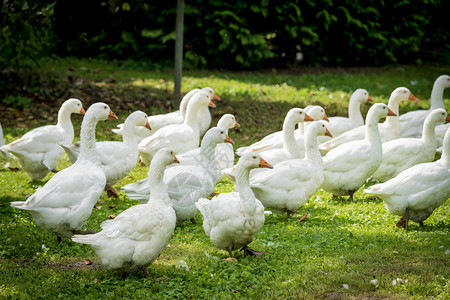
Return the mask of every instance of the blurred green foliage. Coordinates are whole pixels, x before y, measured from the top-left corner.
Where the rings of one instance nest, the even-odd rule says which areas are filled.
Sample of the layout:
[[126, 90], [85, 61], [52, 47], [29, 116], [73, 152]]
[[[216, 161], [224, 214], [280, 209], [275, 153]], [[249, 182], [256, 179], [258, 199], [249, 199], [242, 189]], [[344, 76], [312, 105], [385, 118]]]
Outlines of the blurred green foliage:
[[[450, 2], [441, 0], [363, 1], [346, 0], [337, 2], [330, 0], [283, 1], [257, 0], [244, 1], [194, 0], [185, 2], [184, 64], [188, 68], [254, 69], [265, 67], [285, 67], [293, 64], [320, 65], [382, 65], [395, 63], [408, 64], [418, 64], [429, 61], [449, 62], [450, 36], [443, 11], [450, 11]], [[0, 66], [5, 67], [15, 66], [24, 56], [30, 57], [43, 56], [51, 54], [60, 56], [95, 57], [106, 59], [133, 60], [158, 67], [173, 66], [176, 1], [134, 1], [112, 0], [105, 1], [73, 0], [58, 1], [42, 0], [34, 1], [12, 0], [3, 2], [0, 18], [1, 22]]]

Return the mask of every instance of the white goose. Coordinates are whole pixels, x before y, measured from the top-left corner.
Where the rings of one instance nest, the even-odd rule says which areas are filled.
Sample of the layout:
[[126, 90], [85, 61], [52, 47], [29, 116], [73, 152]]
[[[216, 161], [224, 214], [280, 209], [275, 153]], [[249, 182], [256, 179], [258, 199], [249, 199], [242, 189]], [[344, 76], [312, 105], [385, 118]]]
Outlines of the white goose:
[[[178, 124], [183, 124], [187, 110], [187, 106], [192, 97], [197, 93], [201, 91], [207, 92], [212, 99], [220, 100], [220, 99], [211, 87], [205, 87], [201, 89], [194, 89], [190, 91], [183, 97], [181, 101], [179, 110], [165, 114], [154, 115], [148, 117], [148, 121], [152, 129], [149, 131], [142, 128], [135, 128], [136, 134], [139, 138], [139, 141], [147, 137], [152, 135], [161, 128], [169, 125]], [[197, 119], [200, 132], [200, 135], [203, 135], [209, 128], [211, 124], [211, 115], [208, 107], [201, 107], [198, 111], [198, 117]], [[123, 135], [123, 128], [124, 124], [117, 125], [118, 129], [113, 129], [112, 131], [119, 135]]]
[[262, 203], [266, 207], [271, 209], [277, 213], [287, 213], [287, 219], [296, 209], [300, 207], [318, 191], [322, 185], [323, 181], [323, 166], [322, 157], [318, 148], [317, 137], [323, 135], [331, 135], [323, 121], [316, 121], [307, 126], [305, 144], [306, 154], [304, 159], [294, 159], [286, 160], [275, 165], [273, 169], [265, 170], [256, 173], [250, 177], [250, 184], [255, 195]]
[[[399, 111], [399, 102], [408, 100], [417, 101], [417, 99], [406, 87], [399, 87], [392, 92], [387, 106], [395, 113], [395, 116], [388, 117], [383, 123], [379, 124], [379, 129], [382, 142], [385, 142], [390, 140], [397, 139], [400, 135], [400, 125], [398, 117]], [[347, 131], [339, 136], [319, 145], [322, 154], [325, 154], [329, 151], [347, 142], [364, 139], [365, 135], [365, 126], [360, 126]]]
[[[218, 144], [226, 142], [233, 143], [224, 130], [217, 127], [212, 127], [205, 135], [202, 141], [199, 159], [196, 165], [180, 165], [166, 169], [164, 179], [172, 205], [176, 213], [178, 222], [180, 223], [187, 220], [191, 220], [195, 224], [195, 217], [197, 210], [194, 203], [200, 198], [209, 196], [214, 190], [218, 175], [217, 164], [214, 154], [215, 149]], [[129, 184], [123, 187], [128, 197], [134, 199], [138, 199], [142, 202], [147, 201], [150, 194], [152, 193], [148, 178], [146, 178], [135, 183]]]
[[[141, 111], [135, 111], [126, 118], [123, 128], [123, 142], [115, 141], [109, 141], [97, 142], [96, 145], [97, 151], [101, 165], [105, 173], [107, 179], [105, 189], [107, 192], [108, 197], [113, 197], [117, 198], [119, 196], [113, 187], [113, 185], [125, 177], [133, 170], [136, 165], [139, 154], [138, 147], [138, 138], [135, 133], [135, 128], [140, 127], [144, 127], [150, 130], [150, 126], [147, 120], [147, 115]], [[67, 145], [60, 145], [63, 147], [71, 161], [73, 163], [77, 160], [79, 153], [79, 143]]]
[[198, 111], [203, 107], [215, 107], [215, 105], [212, 101], [212, 97], [207, 92], [200, 91], [193, 96], [188, 105], [185, 119], [183, 124], [176, 124], [163, 127], [151, 136], [147, 137], [140, 142], [138, 147], [142, 161], [148, 166], [152, 158], [157, 151], [162, 148], [169, 148], [173, 150], [175, 154], [183, 153], [194, 148], [198, 147], [200, 136], [199, 128], [197, 119]]
[[[261, 151], [259, 154], [263, 159], [272, 165], [278, 164], [278, 163], [288, 159], [303, 158], [305, 155], [305, 146], [301, 142], [297, 142], [295, 135], [295, 126], [299, 123], [299, 127], [303, 127], [303, 122], [312, 121], [314, 120], [301, 108], [292, 108], [287, 114], [284, 121], [282, 130], [283, 138], [282, 148], [277, 148], [265, 151]], [[303, 134], [300, 138], [302, 142], [304, 139]]]
[[383, 201], [387, 210], [390, 214], [402, 216], [397, 225], [407, 229], [409, 220], [422, 224], [433, 212], [437, 208], [450, 198], [450, 129], [448, 129], [444, 139], [444, 148], [441, 158], [437, 161], [419, 164], [405, 170], [393, 178], [384, 183], [374, 185], [365, 190], [366, 193], [378, 195]]
[[348, 195], [353, 199], [353, 195], [376, 170], [381, 165], [382, 146], [378, 123], [380, 119], [389, 116], [395, 116], [395, 113], [390, 110], [386, 104], [380, 103], [376, 103], [369, 109], [365, 126], [365, 138], [361, 140], [352, 141], [338, 146], [330, 151], [323, 157], [324, 173], [324, 180], [322, 188], [327, 191], [339, 196]]
[[[278, 149], [283, 148], [283, 131], [278, 131], [268, 135], [259, 141], [249, 146], [241, 147], [236, 150], [237, 155], [241, 156], [246, 153], [259, 153], [273, 149]], [[319, 106], [308, 106], [303, 110], [310, 116], [311, 120], [309, 121], [318, 120], [329, 120], [323, 108]], [[296, 142], [302, 148], [304, 144], [303, 136], [304, 132], [304, 124], [299, 124], [298, 128], [295, 132], [295, 136]]]
[[261, 256], [264, 252], [250, 249], [247, 245], [251, 243], [256, 235], [264, 225], [264, 208], [260, 201], [256, 199], [249, 183], [249, 174], [251, 169], [259, 167], [267, 167], [271, 168], [272, 166], [266, 162], [257, 154], [248, 153], [241, 157], [237, 164], [237, 180], [236, 184], [239, 192], [223, 193], [214, 197], [210, 200], [203, 198], [199, 199], [195, 204], [203, 216], [203, 227], [206, 234], [217, 248], [227, 251], [231, 258], [233, 250], [244, 249], [244, 254]]
[[[420, 138], [422, 133], [422, 129], [424, 124], [424, 121], [428, 114], [433, 110], [439, 108], [445, 109], [443, 100], [444, 90], [450, 87], [450, 76], [446, 75], [441, 75], [434, 82], [430, 98], [431, 106], [429, 110], [418, 110], [410, 111], [406, 113], [399, 117], [401, 129], [400, 137], [409, 137]], [[441, 141], [440, 145], [442, 145], [442, 139], [445, 133], [445, 130], [442, 135]]]
[[72, 98], [65, 101], [62, 105], [58, 113], [58, 120], [56, 125], [49, 125], [36, 128], [28, 132], [19, 139], [7, 145], [2, 146], [1, 150], [11, 153], [18, 161], [21, 166], [33, 180], [41, 180], [51, 171], [56, 171], [57, 165], [65, 151], [58, 145], [61, 143], [68, 144], [73, 142], [74, 136], [74, 131], [71, 119], [73, 113], [83, 114], [85, 113], [80, 100]]
[[[361, 112], [361, 105], [373, 100], [365, 89], [356, 89], [353, 93], [349, 101], [348, 110], [348, 117], [335, 116], [329, 118], [329, 124], [327, 124], [327, 128], [334, 137], [338, 137], [345, 132], [354, 128], [364, 125], [364, 119]], [[320, 140], [324, 140], [321, 137]]]
[[380, 166], [377, 170], [371, 177], [381, 182], [386, 181], [396, 176], [401, 172], [417, 164], [434, 161], [436, 151], [437, 143], [435, 135], [435, 128], [437, 123], [444, 122], [450, 122], [450, 118], [444, 109], [435, 109], [426, 117], [423, 128], [423, 133], [421, 138], [401, 138], [389, 141], [382, 144], [382, 161]]
[[[226, 175], [222, 172], [224, 169], [232, 167], [234, 163], [234, 158], [235, 158], [233, 146], [231, 143], [221, 143], [216, 146], [215, 150], [215, 154], [219, 176], [218, 174], [217, 182], [223, 179]], [[198, 164], [199, 160], [200, 152], [200, 147], [188, 151], [184, 153], [177, 156], [181, 164], [186, 165], [191, 165]], [[219, 120], [216, 127], [223, 129], [227, 135], [230, 128], [239, 128], [240, 125], [232, 114], [224, 114]], [[177, 166], [174, 164], [168, 167]]]
[[29, 197], [26, 201], [15, 202], [11, 202], [11, 206], [28, 211], [33, 217], [36, 224], [57, 234], [59, 242], [62, 237], [70, 237], [76, 233], [87, 233], [79, 231], [85, 224], [90, 215], [95, 204], [101, 195], [106, 183], [106, 177], [101, 167], [99, 162], [95, 145], [95, 129], [98, 122], [109, 118], [118, 119], [106, 103], [95, 103], [87, 111], [82, 121], [80, 137], [80, 155], [76, 163], [71, 166], [56, 173], [42, 188], [38, 188], [34, 194]]
[[152, 189], [152, 193], [147, 204], [136, 205], [127, 209], [111, 220], [104, 221], [101, 225], [102, 231], [94, 234], [84, 235], [74, 235], [71, 239], [75, 242], [90, 245], [95, 251], [101, 263], [107, 270], [122, 272], [122, 277], [127, 273], [142, 270], [149, 278], [148, 266], [154, 262], [166, 245], [173, 233], [176, 223], [175, 213], [170, 203], [163, 180], [165, 166], [177, 160], [172, 151], [167, 149], [161, 149], [156, 154], [149, 168], [149, 178]]

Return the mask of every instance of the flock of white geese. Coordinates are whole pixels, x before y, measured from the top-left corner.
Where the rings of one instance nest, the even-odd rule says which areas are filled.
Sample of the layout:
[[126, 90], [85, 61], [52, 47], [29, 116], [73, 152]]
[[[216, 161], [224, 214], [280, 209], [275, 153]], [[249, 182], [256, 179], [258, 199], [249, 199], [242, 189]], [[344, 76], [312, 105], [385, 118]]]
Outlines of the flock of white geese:
[[[366, 193], [376, 195], [382, 199], [388, 212], [402, 217], [397, 225], [407, 229], [409, 219], [422, 224], [450, 195], [450, 128], [445, 122], [450, 121], [444, 106], [443, 91], [450, 86], [450, 76], [442, 75], [437, 78], [432, 89], [430, 110], [414, 110], [399, 116], [399, 105], [402, 101], [417, 100], [407, 88], [399, 87], [391, 93], [388, 104], [376, 103], [371, 106], [364, 121], [360, 108], [362, 104], [373, 100], [365, 89], [356, 89], [349, 102], [348, 117], [328, 117], [322, 107], [293, 108], [287, 112], [281, 131], [272, 133], [250, 146], [235, 149], [227, 130], [240, 126], [233, 115], [227, 114], [221, 117], [216, 127], [210, 128], [212, 118], [208, 107], [215, 107], [213, 99], [221, 100], [210, 87], [190, 91], [182, 100], [178, 111], [148, 117], [143, 111], [135, 111], [113, 131], [122, 136], [124, 140], [96, 142], [96, 126], [99, 121], [118, 118], [106, 103], [95, 103], [85, 111], [80, 100], [72, 98], [64, 102], [59, 110], [57, 124], [35, 128], [19, 139], [0, 147], [4, 157], [14, 157], [33, 180], [41, 180], [50, 172], [55, 172], [54, 176], [25, 201], [11, 202], [12, 207], [28, 211], [38, 225], [55, 233], [59, 239], [70, 238], [75, 242], [90, 245], [96, 252], [101, 263], [106, 269], [126, 273], [141, 270], [148, 276], [148, 267], [158, 256], [172, 235], [176, 224], [188, 220], [195, 222], [195, 216], [198, 211], [202, 214], [204, 231], [215, 246], [226, 251], [231, 258], [235, 250], [243, 250], [244, 254], [260, 256], [264, 253], [247, 247], [263, 226], [265, 209], [284, 214], [288, 218], [321, 188], [337, 196], [354, 195], [370, 177], [381, 182], [364, 189]], [[99, 232], [83, 229], [104, 189], [110, 197], [119, 197], [112, 186], [128, 175], [139, 160], [149, 166], [148, 177], [122, 187], [128, 197], [140, 200], [141, 204], [130, 207], [113, 219], [104, 221]], [[209, 200], [217, 182], [227, 176], [234, 182], [236, 192], [218, 194]], [[71, 114], [83, 114], [79, 143], [73, 144], [74, 136]], [[57, 171], [57, 164], [65, 151], [72, 163], [70, 167]], [[443, 153], [439, 159], [435, 160], [436, 151]], [[235, 152], [240, 158], [234, 166]]]

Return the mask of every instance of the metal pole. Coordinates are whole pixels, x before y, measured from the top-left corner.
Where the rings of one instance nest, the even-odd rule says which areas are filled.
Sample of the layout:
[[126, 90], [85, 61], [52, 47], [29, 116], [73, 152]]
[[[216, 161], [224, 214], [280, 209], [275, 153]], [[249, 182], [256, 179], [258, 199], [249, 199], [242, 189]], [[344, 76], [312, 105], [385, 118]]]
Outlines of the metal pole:
[[183, 54], [183, 40], [184, 18], [184, 0], [177, 0], [176, 15], [176, 34], [175, 49], [174, 72], [174, 96], [173, 101], [177, 108], [181, 100], [181, 82], [182, 76]]

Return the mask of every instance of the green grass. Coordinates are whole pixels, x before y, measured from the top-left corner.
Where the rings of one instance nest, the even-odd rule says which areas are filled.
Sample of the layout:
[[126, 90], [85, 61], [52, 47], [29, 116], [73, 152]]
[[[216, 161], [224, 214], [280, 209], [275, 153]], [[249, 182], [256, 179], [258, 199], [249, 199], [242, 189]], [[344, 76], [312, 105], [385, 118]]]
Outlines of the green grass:
[[[101, 268], [93, 250], [88, 246], [74, 243], [67, 239], [58, 246], [55, 235], [37, 227], [28, 213], [8, 206], [11, 201], [22, 201], [51, 178], [51, 174], [40, 182], [32, 182], [23, 171], [0, 170], [0, 298], [13, 299], [55, 298], [59, 297], [88, 299], [131, 298], [180, 298], [223, 299], [238, 298], [353, 299], [357, 298], [374, 299], [450, 298], [450, 202], [446, 202], [426, 221], [424, 228], [412, 222], [408, 231], [395, 227], [397, 217], [389, 215], [380, 199], [372, 199], [361, 190], [356, 195], [357, 201], [352, 202], [344, 198], [332, 198], [330, 193], [320, 191], [307, 202], [292, 219], [286, 222], [284, 216], [275, 214], [267, 215], [265, 225], [251, 245], [254, 249], [267, 251], [261, 258], [246, 258], [237, 253], [238, 262], [230, 263], [223, 261], [228, 253], [215, 248], [203, 232], [201, 214], [195, 216], [200, 225], [185, 223], [177, 228], [168, 245], [149, 269], [151, 279], [144, 278], [142, 273], [133, 274], [124, 279]], [[401, 112], [418, 107], [427, 107], [433, 81], [437, 76], [448, 73], [449, 67], [435, 66], [412, 67], [411, 66], [346, 71], [342, 70], [328, 70], [324, 73], [316, 74], [309, 69], [299, 75], [278, 71], [235, 73], [220, 71], [184, 71], [183, 92], [206, 85], [212, 86], [223, 100], [217, 104], [213, 114], [216, 122], [222, 113], [233, 112], [242, 127], [229, 133], [236, 142], [236, 147], [247, 145], [268, 133], [280, 129], [285, 114], [291, 107], [319, 103], [326, 107], [328, 115], [346, 114], [346, 105], [352, 91], [357, 88], [366, 88], [376, 101], [387, 103], [391, 91], [399, 86], [406, 86], [422, 100], [417, 104], [401, 103]], [[113, 77], [119, 85], [138, 86], [159, 99], [170, 99], [171, 82], [160, 81], [161, 78], [172, 78], [170, 70], [141, 70], [124, 65], [88, 60], [66, 60], [58, 63], [42, 62], [42, 69], [62, 77], [68, 69], [90, 85]], [[122, 194], [119, 199], [110, 200], [104, 192], [87, 223], [86, 229], [98, 230], [101, 222], [138, 203]], [[24, 128], [13, 127], [14, 120], [1, 120], [7, 142], [11, 142], [32, 128], [46, 123], [35, 116], [35, 121], [25, 121]], [[120, 139], [108, 130], [122, 122], [129, 112], [114, 110], [122, 120], [101, 122], [98, 129], [98, 140]], [[130, 175], [115, 185], [116, 189], [147, 176], [147, 168], [138, 165]], [[230, 181], [225, 180], [216, 185], [216, 192], [227, 192], [233, 189]], [[71, 165], [65, 155], [59, 165], [60, 170]], [[309, 213], [307, 220], [301, 223], [296, 220], [305, 212]], [[73, 117], [75, 127], [79, 128], [81, 117]], [[445, 95], [446, 107], [450, 108], [448, 90]], [[84, 265], [85, 259], [90, 259], [94, 265]], [[180, 267], [185, 262], [190, 270]], [[403, 280], [394, 285], [396, 278]], [[109, 99], [98, 99], [107, 103]]]

